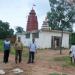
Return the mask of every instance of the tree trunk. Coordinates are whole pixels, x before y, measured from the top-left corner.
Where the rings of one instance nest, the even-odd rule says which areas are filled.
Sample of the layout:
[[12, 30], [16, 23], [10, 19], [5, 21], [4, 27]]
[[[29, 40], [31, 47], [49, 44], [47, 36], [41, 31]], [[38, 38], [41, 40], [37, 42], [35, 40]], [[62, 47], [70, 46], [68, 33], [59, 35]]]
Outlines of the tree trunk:
[[63, 29], [61, 33], [60, 45], [60, 54], [62, 54], [62, 46], [63, 34]]

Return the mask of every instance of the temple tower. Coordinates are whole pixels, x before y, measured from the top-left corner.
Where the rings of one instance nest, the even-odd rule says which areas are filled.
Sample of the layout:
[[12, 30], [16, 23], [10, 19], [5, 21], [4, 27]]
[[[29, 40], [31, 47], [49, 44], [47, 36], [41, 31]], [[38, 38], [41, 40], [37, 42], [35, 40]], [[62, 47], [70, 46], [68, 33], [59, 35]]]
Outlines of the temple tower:
[[36, 14], [34, 9], [32, 7], [32, 9], [29, 14], [28, 18], [26, 31], [33, 31], [38, 30], [38, 23]]
[[48, 18], [46, 16], [45, 19], [43, 22], [41, 29], [44, 30], [51, 30], [51, 27], [49, 27], [48, 20]]

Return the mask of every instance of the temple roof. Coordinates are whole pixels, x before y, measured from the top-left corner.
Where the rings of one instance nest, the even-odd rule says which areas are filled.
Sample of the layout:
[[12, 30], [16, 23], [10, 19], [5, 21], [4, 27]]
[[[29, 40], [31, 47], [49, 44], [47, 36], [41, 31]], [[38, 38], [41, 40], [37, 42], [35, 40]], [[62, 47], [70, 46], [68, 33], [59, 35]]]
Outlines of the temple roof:
[[36, 14], [34, 9], [32, 7], [32, 11], [31, 9], [30, 14]]

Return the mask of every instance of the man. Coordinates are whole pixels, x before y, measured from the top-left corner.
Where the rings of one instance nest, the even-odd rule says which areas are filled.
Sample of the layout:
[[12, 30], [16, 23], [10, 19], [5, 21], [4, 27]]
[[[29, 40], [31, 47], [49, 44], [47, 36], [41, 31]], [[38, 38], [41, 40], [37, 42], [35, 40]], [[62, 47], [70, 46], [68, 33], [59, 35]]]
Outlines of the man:
[[32, 39], [32, 42], [29, 46], [29, 58], [28, 63], [34, 63], [34, 58], [35, 52], [37, 52], [36, 48], [35, 39]]
[[8, 63], [9, 54], [10, 52], [10, 42], [8, 38], [6, 38], [4, 42], [4, 60], [3, 61], [4, 63]]
[[73, 60], [75, 64], [75, 44], [73, 42], [72, 45], [70, 49], [70, 54], [71, 62], [73, 62]]
[[17, 64], [17, 62], [21, 63], [22, 59], [22, 53], [23, 47], [20, 37], [18, 37], [18, 39], [15, 43], [15, 48], [16, 52], [15, 55], [16, 53], [15, 57], [15, 61]]

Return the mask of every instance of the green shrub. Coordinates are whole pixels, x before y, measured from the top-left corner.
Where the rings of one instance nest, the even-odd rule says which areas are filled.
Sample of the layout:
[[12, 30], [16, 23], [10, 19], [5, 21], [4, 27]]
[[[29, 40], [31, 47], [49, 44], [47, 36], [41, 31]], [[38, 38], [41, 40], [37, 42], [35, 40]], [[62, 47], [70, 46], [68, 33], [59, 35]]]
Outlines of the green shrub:
[[74, 43], [75, 43], [75, 33], [72, 33], [71, 36], [71, 44]]
[[52, 73], [49, 75], [61, 75], [58, 73]]
[[11, 54], [15, 55], [15, 49], [11, 47]]
[[0, 51], [3, 51], [3, 40], [0, 40]]

